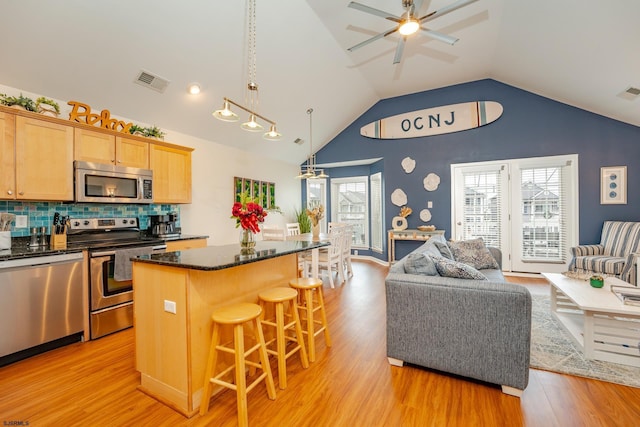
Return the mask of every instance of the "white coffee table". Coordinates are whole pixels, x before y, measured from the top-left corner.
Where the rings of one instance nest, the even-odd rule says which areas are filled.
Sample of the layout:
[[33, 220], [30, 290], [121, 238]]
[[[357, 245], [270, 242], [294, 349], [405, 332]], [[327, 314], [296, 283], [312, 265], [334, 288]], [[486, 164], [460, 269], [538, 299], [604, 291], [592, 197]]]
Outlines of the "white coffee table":
[[611, 285], [629, 286], [629, 284], [613, 277], [607, 277], [603, 288], [592, 288], [587, 280], [572, 279], [561, 274], [551, 273], [541, 273], [551, 284], [551, 311], [554, 316], [570, 334], [578, 345], [583, 351], [586, 358], [599, 360], [640, 367], [640, 308], [623, 304], [610, 290]]

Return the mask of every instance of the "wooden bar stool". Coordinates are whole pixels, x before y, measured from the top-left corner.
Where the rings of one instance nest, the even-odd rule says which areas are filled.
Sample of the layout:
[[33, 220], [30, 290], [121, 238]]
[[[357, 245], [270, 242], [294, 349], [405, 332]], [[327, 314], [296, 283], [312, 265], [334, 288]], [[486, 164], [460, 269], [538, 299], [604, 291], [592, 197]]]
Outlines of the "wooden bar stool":
[[[276, 393], [265, 344], [264, 337], [259, 318], [263, 310], [259, 305], [251, 303], [239, 303], [215, 310], [212, 314], [214, 325], [210, 350], [206, 369], [204, 386], [200, 410], [200, 414], [204, 415], [208, 410], [213, 384], [223, 386], [236, 391], [237, 399], [238, 422], [240, 426], [248, 426], [247, 393], [265, 378], [268, 396], [273, 401], [276, 397]], [[234, 354], [234, 364], [214, 376], [214, 372], [218, 358], [218, 351]], [[220, 344], [220, 328], [226, 325], [233, 325], [234, 347], [230, 348]], [[256, 344], [245, 351], [244, 330], [244, 324], [250, 322], [253, 326]], [[248, 387], [246, 383], [246, 366], [259, 368], [263, 371]], [[235, 384], [220, 379], [225, 375], [231, 372], [235, 367]], [[260, 364], [246, 358], [257, 350], [259, 354]]]
[[[276, 333], [276, 337], [266, 343], [268, 353], [277, 357], [278, 364], [279, 389], [285, 389], [287, 385], [286, 366], [286, 359], [299, 351], [303, 368], [308, 368], [309, 365], [298, 310], [297, 301], [298, 293], [295, 289], [282, 287], [277, 287], [262, 292], [258, 295], [259, 303], [263, 310], [261, 317], [261, 324], [275, 327]], [[268, 303], [273, 303], [275, 312], [275, 321], [271, 320], [264, 320], [265, 312], [265, 305]], [[284, 305], [288, 302], [289, 311], [288, 315], [291, 321], [285, 324], [285, 316]], [[287, 354], [286, 347], [287, 341], [293, 341], [296, 345]], [[268, 347], [275, 341], [277, 350], [273, 350]], [[292, 329], [294, 328], [295, 335], [287, 335], [287, 331]]]
[[[306, 330], [302, 333], [307, 335], [309, 361], [315, 362], [315, 337], [324, 331], [325, 342], [327, 347], [331, 347], [331, 342], [324, 304], [323, 293], [322, 280], [317, 278], [298, 278], [290, 280], [289, 285], [303, 294], [303, 305], [299, 306], [299, 309], [306, 314]], [[320, 311], [320, 320], [314, 319], [314, 312]], [[316, 324], [321, 326], [315, 331]], [[316, 297], [314, 300], [314, 290]]]

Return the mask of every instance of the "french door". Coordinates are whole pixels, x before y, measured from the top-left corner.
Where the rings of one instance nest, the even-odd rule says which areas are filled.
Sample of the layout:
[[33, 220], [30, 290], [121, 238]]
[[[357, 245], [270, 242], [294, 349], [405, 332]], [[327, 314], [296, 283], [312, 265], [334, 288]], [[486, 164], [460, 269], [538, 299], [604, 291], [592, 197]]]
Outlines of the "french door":
[[570, 247], [577, 244], [578, 216], [577, 155], [568, 155], [539, 158], [521, 159], [452, 165], [452, 235], [454, 239], [462, 240], [482, 237], [486, 245], [498, 247], [503, 251], [503, 269], [507, 271], [534, 273], [539, 272], [561, 272], [566, 270], [570, 257]]

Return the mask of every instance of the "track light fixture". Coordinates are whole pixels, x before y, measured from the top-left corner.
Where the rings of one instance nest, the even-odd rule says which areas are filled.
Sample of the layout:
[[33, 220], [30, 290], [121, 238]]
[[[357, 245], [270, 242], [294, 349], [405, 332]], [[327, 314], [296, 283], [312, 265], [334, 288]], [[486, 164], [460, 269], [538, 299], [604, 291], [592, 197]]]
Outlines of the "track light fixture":
[[258, 85], [256, 82], [256, 35], [255, 0], [247, 0], [247, 16], [248, 28], [247, 32], [248, 46], [248, 81], [245, 100], [249, 104], [248, 108], [225, 97], [224, 100], [223, 108], [212, 113], [213, 117], [222, 121], [233, 122], [238, 120], [238, 115], [231, 111], [230, 105], [240, 108], [249, 114], [249, 120], [241, 124], [241, 128], [250, 132], [261, 132], [264, 128], [257, 120], [258, 118], [266, 122], [270, 125], [268, 132], [264, 133], [263, 137], [268, 140], [276, 141], [280, 139], [282, 135], [277, 131], [275, 122], [257, 113], [256, 111], [258, 104]]

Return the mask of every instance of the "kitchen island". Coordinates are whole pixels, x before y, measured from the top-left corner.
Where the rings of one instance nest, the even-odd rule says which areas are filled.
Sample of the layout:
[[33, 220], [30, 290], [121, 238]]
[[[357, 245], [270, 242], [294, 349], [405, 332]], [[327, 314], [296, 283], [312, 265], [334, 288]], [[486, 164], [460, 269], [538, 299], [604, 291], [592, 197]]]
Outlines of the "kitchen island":
[[194, 416], [199, 409], [212, 331], [211, 313], [216, 308], [239, 302], [258, 302], [257, 296], [262, 290], [279, 286], [287, 286], [290, 279], [297, 277], [298, 271], [297, 253], [329, 245], [324, 242], [259, 241], [251, 254], [241, 253], [240, 245], [215, 246], [143, 256], [133, 261], [134, 316], [136, 368], [141, 374], [140, 390], [159, 400], [188, 417]]

